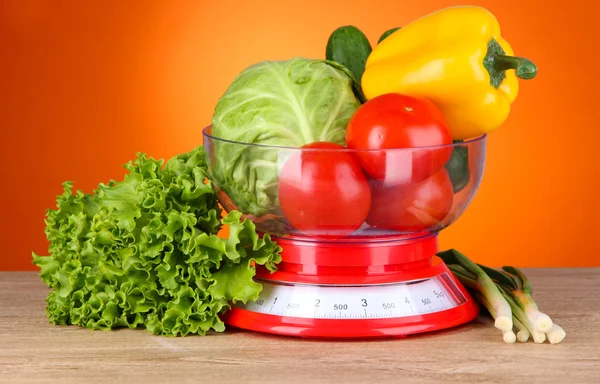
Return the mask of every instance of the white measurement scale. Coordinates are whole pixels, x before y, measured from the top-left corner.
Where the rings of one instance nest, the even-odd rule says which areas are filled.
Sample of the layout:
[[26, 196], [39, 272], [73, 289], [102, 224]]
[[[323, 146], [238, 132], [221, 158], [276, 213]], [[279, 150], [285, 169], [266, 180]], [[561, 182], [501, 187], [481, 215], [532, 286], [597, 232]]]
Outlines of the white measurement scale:
[[350, 253], [347, 245], [337, 249], [321, 246], [309, 248], [304, 244], [292, 241], [283, 241], [284, 260], [275, 274], [259, 269], [256, 281], [263, 287], [258, 299], [245, 303], [237, 302], [224, 318], [225, 323], [241, 328], [263, 332], [304, 337], [335, 338], [403, 337], [409, 334], [452, 327], [471, 320], [478, 314], [478, 308], [466, 290], [453, 276], [442, 261], [427, 250], [436, 245], [434, 236], [417, 242], [388, 244], [396, 252], [388, 252], [380, 243], [378, 248], [372, 244], [361, 247], [354, 244]]
[[246, 304], [238, 303], [237, 307], [250, 311], [270, 315], [319, 319], [379, 319], [420, 315], [438, 312], [451, 309], [467, 301], [457, 288], [458, 298], [445, 287], [448, 282], [453, 284], [447, 275], [443, 275], [446, 283], [441, 282], [441, 276], [433, 278], [398, 284], [391, 283], [378, 285], [356, 286], [339, 286], [275, 283], [262, 280], [263, 290], [257, 300]]

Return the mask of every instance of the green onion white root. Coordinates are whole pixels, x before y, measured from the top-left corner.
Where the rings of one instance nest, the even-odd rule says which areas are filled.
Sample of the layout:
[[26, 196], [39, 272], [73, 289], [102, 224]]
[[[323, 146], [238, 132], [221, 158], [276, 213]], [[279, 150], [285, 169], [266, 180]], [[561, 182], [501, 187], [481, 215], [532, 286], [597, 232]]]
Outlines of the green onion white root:
[[548, 341], [552, 344], [557, 344], [561, 342], [566, 336], [566, 332], [558, 325], [557, 324], [553, 324], [552, 329], [547, 333], [547, 337]]
[[513, 322], [518, 331], [516, 335], [517, 340], [520, 342], [527, 342], [531, 336], [529, 331], [522, 322], [520, 322], [513, 314]]

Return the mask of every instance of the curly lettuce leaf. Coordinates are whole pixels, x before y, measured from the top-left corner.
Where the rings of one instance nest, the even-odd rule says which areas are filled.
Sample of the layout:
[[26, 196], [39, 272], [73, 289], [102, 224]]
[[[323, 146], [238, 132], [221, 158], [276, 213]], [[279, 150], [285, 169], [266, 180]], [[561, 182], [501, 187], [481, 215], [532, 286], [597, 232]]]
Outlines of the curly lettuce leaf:
[[[206, 182], [207, 170], [204, 149], [200, 146], [191, 152], [174, 157], [166, 163], [138, 154], [137, 160], [124, 165], [128, 172], [122, 181], [99, 185], [92, 195], [80, 191], [70, 192], [74, 184], [65, 181], [63, 194], [57, 197], [57, 209], [47, 211], [45, 232], [49, 243], [49, 256], [33, 255], [33, 261], [40, 269], [40, 277], [51, 290], [47, 298], [46, 313], [51, 323], [58, 325], [75, 325], [92, 329], [143, 328], [156, 335], [181, 336], [192, 334], [204, 335], [211, 330], [221, 332], [226, 328], [218, 316], [230, 308], [231, 303], [256, 299], [263, 286], [253, 280], [257, 263], [273, 271], [281, 259], [281, 249], [267, 234], [260, 237], [251, 221], [241, 219], [241, 212], [233, 211], [223, 218], [210, 182]], [[226, 240], [216, 235], [224, 223], [230, 227], [230, 236]]]

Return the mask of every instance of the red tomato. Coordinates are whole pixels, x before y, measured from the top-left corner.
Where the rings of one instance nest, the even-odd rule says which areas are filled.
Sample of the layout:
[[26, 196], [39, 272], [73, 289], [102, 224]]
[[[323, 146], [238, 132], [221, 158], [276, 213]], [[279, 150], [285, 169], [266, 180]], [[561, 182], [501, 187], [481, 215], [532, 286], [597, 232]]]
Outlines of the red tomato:
[[358, 149], [388, 149], [415, 148], [411, 150], [398, 150], [366, 151], [358, 153], [362, 166], [367, 173], [375, 179], [389, 183], [404, 184], [417, 182], [425, 179], [440, 169], [450, 158], [453, 147], [435, 148], [418, 148], [451, 144], [452, 139], [441, 111], [428, 99], [393, 93], [378, 96], [365, 102], [352, 116], [346, 130], [346, 142], [349, 148]]
[[423, 181], [412, 185], [398, 185], [388, 186], [376, 181], [372, 183], [372, 205], [366, 221], [372, 227], [415, 232], [433, 228], [446, 218], [452, 207], [453, 201], [453, 185], [446, 169], [442, 169]]
[[326, 142], [318, 142], [304, 145], [302, 149], [313, 148], [295, 152], [287, 159], [280, 173], [278, 192], [280, 205], [285, 216], [293, 227], [305, 234], [317, 237], [343, 237], [358, 229], [365, 222], [371, 203], [371, 196], [369, 184], [356, 158], [349, 151], [339, 151], [335, 149], [346, 149], [342, 145]]

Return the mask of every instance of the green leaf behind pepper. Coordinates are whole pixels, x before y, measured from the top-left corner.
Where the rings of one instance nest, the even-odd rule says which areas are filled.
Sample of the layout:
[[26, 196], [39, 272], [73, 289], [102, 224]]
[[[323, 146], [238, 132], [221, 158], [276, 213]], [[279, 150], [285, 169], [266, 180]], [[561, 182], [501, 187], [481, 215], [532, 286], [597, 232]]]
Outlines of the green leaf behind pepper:
[[355, 81], [359, 88], [361, 83], [362, 76], [364, 72], [367, 59], [372, 51], [372, 48], [368, 39], [364, 33], [358, 28], [351, 25], [339, 27], [331, 33], [326, 46], [326, 60], [336, 62], [349, 69], [352, 74]]
[[383, 33], [378, 40], [378, 44], [382, 42], [384, 40], [389, 36], [395, 32], [400, 29], [400, 27], [396, 27], [388, 30]]
[[[453, 186], [454, 193], [458, 193], [467, 186], [470, 180], [470, 173], [468, 159], [469, 148], [465, 145], [456, 145], [453, 149], [451, 157], [445, 166], [447, 170]], [[454, 141], [454, 143], [460, 143], [463, 141]]]

